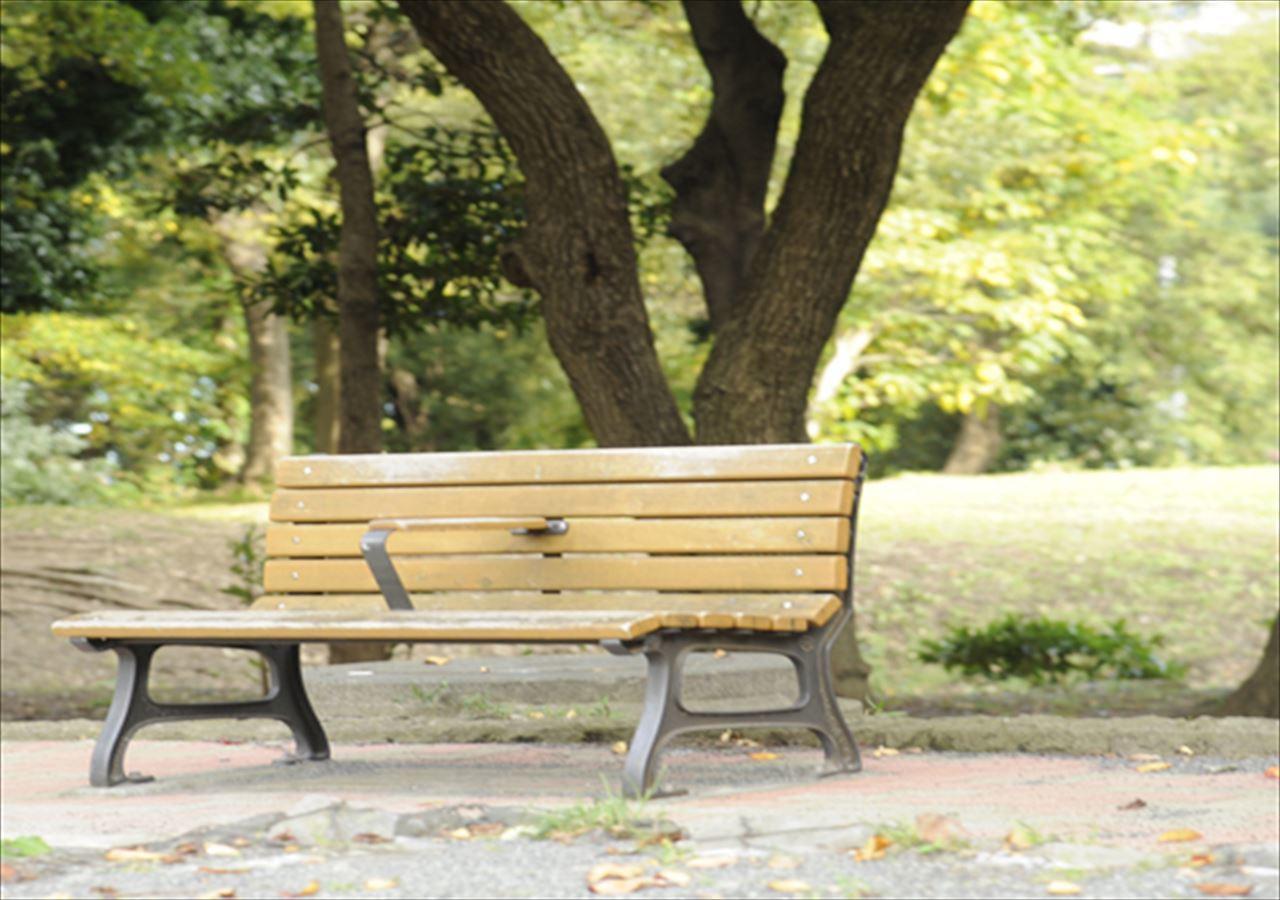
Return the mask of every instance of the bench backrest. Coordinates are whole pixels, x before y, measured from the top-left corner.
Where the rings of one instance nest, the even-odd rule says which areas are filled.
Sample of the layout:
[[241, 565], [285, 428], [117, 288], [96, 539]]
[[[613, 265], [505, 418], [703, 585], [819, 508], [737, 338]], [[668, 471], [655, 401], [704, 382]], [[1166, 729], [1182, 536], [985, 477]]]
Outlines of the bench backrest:
[[539, 515], [567, 519], [569, 532], [556, 537], [516, 535], [501, 531], [397, 532], [388, 544], [409, 593], [607, 591], [841, 593], [847, 588], [852, 525], [863, 462], [858, 446], [844, 444], [290, 457], [279, 463], [267, 542], [264, 608], [384, 608], [374, 580], [360, 554], [359, 542], [371, 519]]

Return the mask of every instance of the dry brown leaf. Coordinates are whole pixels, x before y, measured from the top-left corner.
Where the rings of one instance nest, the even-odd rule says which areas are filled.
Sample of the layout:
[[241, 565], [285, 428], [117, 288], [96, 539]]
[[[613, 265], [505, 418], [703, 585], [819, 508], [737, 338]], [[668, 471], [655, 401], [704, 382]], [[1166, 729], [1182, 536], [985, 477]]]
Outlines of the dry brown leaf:
[[1253, 888], [1252, 884], [1206, 882], [1194, 884], [1194, 887], [1203, 894], [1211, 896], [1246, 896], [1252, 893]]
[[233, 888], [220, 888], [198, 896], [197, 900], [225, 900], [236, 897], [236, 890]]
[[467, 826], [462, 826], [447, 832], [448, 837], [458, 840], [469, 840], [472, 836], [472, 830]]
[[204, 854], [211, 856], [218, 856], [227, 857], [240, 855], [240, 851], [236, 848], [227, 844], [212, 842], [206, 842], [203, 846]]
[[278, 833], [269, 839], [272, 841], [278, 843], [291, 843], [296, 841], [297, 839], [290, 831], [284, 831]]
[[788, 870], [798, 868], [800, 864], [799, 860], [793, 857], [780, 854], [776, 854], [769, 859], [767, 865], [769, 869], [778, 870]]
[[586, 879], [589, 884], [609, 879], [631, 879], [640, 877], [644, 872], [645, 866], [640, 864], [628, 863], [602, 862], [593, 866], [587, 871]]
[[167, 854], [147, 850], [140, 847], [114, 848], [107, 851], [103, 856], [107, 861], [116, 862], [147, 862], [160, 860]]
[[1187, 745], [1180, 745], [1177, 749], [1178, 754], [1190, 757], [1195, 755], [1195, 751]]
[[478, 668], [481, 673], [489, 673], [491, 669], [487, 666], [482, 666]]
[[733, 732], [730, 730], [726, 730], [719, 735], [718, 742], [723, 744], [725, 743], [729, 743], [733, 736]]
[[1168, 831], [1160, 834], [1157, 840], [1162, 843], [1185, 842], [1200, 840], [1204, 835], [1190, 828], [1181, 828]]
[[1276, 779], [1280, 780], [1280, 766], [1271, 766], [1264, 771], [1264, 776], [1272, 779]]
[[1129, 811], [1141, 809], [1147, 807], [1148, 804], [1140, 798], [1136, 798], [1132, 801], [1117, 808], [1120, 810], [1125, 811]]
[[249, 839], [242, 836], [239, 836], [232, 839], [230, 843], [234, 846], [242, 848], [245, 847], [250, 846], [252, 842]]
[[172, 855], [186, 856], [200, 853], [200, 848], [194, 842], [183, 842], [175, 847], [172, 852]]
[[780, 756], [776, 753], [765, 751], [760, 751], [749, 754], [749, 758], [756, 761], [765, 761], [776, 760]]
[[1016, 852], [1029, 849], [1035, 845], [1035, 840], [1030, 830], [1024, 826], [1019, 825], [1010, 830], [1003, 839], [1003, 845], [1005, 849]]
[[89, 889], [93, 893], [109, 898], [113, 898], [117, 896], [119, 892], [118, 889], [112, 886], [95, 886]]
[[784, 893], [810, 893], [812, 890], [811, 886], [805, 881], [797, 879], [779, 879], [768, 882], [767, 887], [775, 892]]
[[684, 840], [687, 836], [680, 828], [676, 827], [665, 830], [657, 830], [636, 840], [635, 846], [637, 850], [653, 845], [670, 844]]
[[730, 867], [738, 861], [738, 856], [731, 854], [719, 854], [715, 855], [694, 857], [683, 864], [688, 868], [701, 869], [714, 869]]
[[1075, 895], [1081, 893], [1082, 889], [1079, 885], [1069, 881], [1061, 880], [1050, 881], [1046, 886], [1046, 892], [1051, 895], [1065, 896], [1070, 895]]
[[296, 892], [290, 895], [293, 897], [302, 897], [311, 896], [319, 892], [320, 886], [318, 881], [313, 880]]
[[689, 885], [692, 880], [692, 876], [685, 872], [676, 870], [664, 869], [656, 873], [656, 879], [662, 882], [663, 886], [669, 886], [684, 887]]
[[1171, 763], [1160, 761], [1162, 762], [1151, 762], [1140, 765], [1136, 767], [1136, 771], [1140, 773], [1151, 773], [1165, 771], [1173, 768]]
[[576, 709], [570, 709], [564, 713], [564, 719], [572, 719], [576, 718], [578, 714]]
[[1128, 755], [1128, 760], [1134, 762], [1148, 762], [1159, 761], [1163, 758], [1158, 754], [1142, 753]]
[[873, 834], [863, 846], [854, 852], [853, 857], [855, 861], [864, 862], [883, 858], [887, 849], [893, 844], [892, 840], [880, 834]]
[[506, 830], [507, 826], [500, 822], [480, 822], [469, 826], [473, 836], [482, 837], [487, 837], [500, 835]]
[[641, 877], [626, 879], [608, 879], [588, 885], [588, 889], [594, 893], [604, 895], [619, 895], [633, 893], [643, 888], [661, 886], [657, 879], [650, 877]]
[[352, 841], [356, 843], [367, 844], [379, 844], [391, 842], [391, 839], [381, 834], [370, 832], [357, 833], [352, 837]]
[[289, 844], [282, 848], [284, 853], [296, 853], [300, 851], [300, 846], [295, 844]]
[[746, 748], [756, 748], [760, 747], [760, 743], [753, 739], [742, 737], [734, 739], [735, 746]]
[[1205, 852], [1194, 854], [1187, 863], [1187, 866], [1194, 868], [1200, 868], [1211, 864], [1216, 860], [1213, 854]]
[[447, 665], [450, 661], [450, 657], [440, 656], [426, 656], [423, 661], [425, 665], [434, 666], [442, 666]]
[[879, 746], [873, 751], [872, 756], [875, 758], [889, 757], [899, 755], [899, 749], [883, 746]]
[[713, 657], [719, 659], [724, 658], [728, 655], [726, 651], [722, 649], [716, 649], [713, 653]]
[[200, 866], [198, 870], [205, 873], [212, 874], [242, 874], [250, 871], [248, 867], [222, 867]]
[[625, 755], [628, 751], [628, 745], [626, 741], [618, 741], [611, 745], [611, 752], [616, 755]]
[[918, 837], [927, 842], [939, 846], [954, 842], [968, 836], [968, 832], [955, 820], [935, 813], [924, 813], [917, 816], [915, 824], [915, 829]]
[[378, 878], [370, 878], [364, 884], [364, 890], [369, 891], [386, 891], [394, 889], [399, 885], [396, 879]]

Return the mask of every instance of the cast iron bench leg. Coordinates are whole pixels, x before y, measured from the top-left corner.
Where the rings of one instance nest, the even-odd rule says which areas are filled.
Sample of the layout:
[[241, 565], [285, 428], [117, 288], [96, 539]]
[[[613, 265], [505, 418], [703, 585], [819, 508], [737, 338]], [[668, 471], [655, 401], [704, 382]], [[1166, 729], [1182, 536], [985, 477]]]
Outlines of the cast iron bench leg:
[[[653, 796], [658, 757], [665, 743], [675, 735], [686, 731], [740, 727], [803, 727], [818, 735], [825, 757], [824, 775], [860, 771], [861, 763], [857, 744], [837, 704], [830, 673], [830, 646], [846, 617], [842, 615], [822, 628], [791, 636], [746, 633], [721, 637], [708, 634], [668, 632], [650, 636], [637, 645], [605, 642], [606, 648], [615, 653], [644, 652], [648, 665], [645, 705], [629, 749], [622, 781], [623, 795], [633, 798]], [[782, 709], [717, 712], [690, 712], [681, 701], [682, 670], [689, 652], [719, 649], [742, 652], [770, 652], [787, 656], [795, 668], [800, 690], [796, 704]]]
[[117, 680], [113, 699], [101, 734], [94, 748], [90, 769], [90, 781], [93, 786], [105, 787], [121, 783], [150, 781], [152, 777], [124, 773], [124, 757], [130, 738], [143, 726], [162, 721], [226, 718], [269, 718], [283, 722], [289, 727], [295, 740], [296, 752], [285, 761], [328, 759], [330, 754], [327, 738], [306, 694], [302, 677], [298, 644], [181, 644], [185, 646], [213, 646], [252, 650], [260, 654], [268, 665], [270, 686], [263, 699], [222, 703], [175, 704], [156, 703], [149, 695], [148, 684], [152, 657], [167, 642], [99, 641], [75, 641], [80, 649], [92, 651], [114, 650], [118, 659]]

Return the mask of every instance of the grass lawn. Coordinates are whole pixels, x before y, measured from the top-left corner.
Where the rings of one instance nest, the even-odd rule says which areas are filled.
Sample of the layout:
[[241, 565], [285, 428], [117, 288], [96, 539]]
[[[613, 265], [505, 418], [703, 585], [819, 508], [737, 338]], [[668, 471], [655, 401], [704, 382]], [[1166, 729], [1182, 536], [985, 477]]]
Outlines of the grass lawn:
[[921, 639], [941, 637], [951, 624], [983, 625], [1010, 611], [1102, 623], [1123, 616], [1134, 630], [1166, 635], [1166, 657], [1189, 665], [1187, 686], [1218, 690], [1236, 685], [1258, 661], [1278, 598], [1277, 511], [1280, 506], [1280, 473], [1275, 466], [1258, 467], [1072, 472], [963, 477], [912, 475], [871, 482], [865, 491], [861, 517], [857, 596], [860, 644], [875, 669], [872, 685], [891, 709], [902, 695], [972, 693], [979, 683], [956, 684], [957, 677], [913, 658]]

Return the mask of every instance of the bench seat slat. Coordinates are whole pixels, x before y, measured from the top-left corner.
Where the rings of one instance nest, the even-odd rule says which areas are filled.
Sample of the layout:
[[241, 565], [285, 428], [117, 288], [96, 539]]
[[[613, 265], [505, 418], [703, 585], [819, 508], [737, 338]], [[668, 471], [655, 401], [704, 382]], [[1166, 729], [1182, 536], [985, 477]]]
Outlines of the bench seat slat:
[[[663, 627], [676, 627], [669, 615], [691, 615], [697, 618], [697, 627], [718, 629], [739, 628], [767, 631], [801, 631], [826, 624], [840, 609], [840, 598], [833, 594], [737, 594], [717, 593], [693, 594], [618, 592], [602, 593], [564, 592], [553, 594], [529, 592], [459, 593], [418, 594], [411, 597], [415, 609], [422, 611], [450, 611], [519, 612], [530, 609], [593, 611], [617, 611], [634, 610], [655, 613], [663, 617]], [[378, 594], [274, 594], [262, 596], [253, 605], [253, 610], [386, 610], [385, 600]]]
[[[847, 517], [823, 517], [671, 519], [568, 518], [569, 531], [549, 544], [547, 537], [510, 534], [506, 531], [417, 533], [407, 532], [394, 534], [387, 545], [393, 554], [426, 553], [545, 553], [554, 546], [555, 552], [624, 552], [716, 554], [803, 553], [843, 553], [848, 546], [850, 521]], [[271, 524], [266, 533], [266, 552], [271, 557], [359, 557], [359, 539], [368, 531], [365, 523], [353, 524]]]
[[[634, 639], [662, 628], [660, 615], [641, 611], [612, 611], [590, 612], [529, 610], [524, 612], [410, 611], [123, 611], [113, 610], [79, 615], [54, 623], [53, 632], [66, 638], [279, 641], [472, 641], [573, 642]], [[678, 627], [696, 627], [696, 620], [691, 616]]]
[[[846, 583], [846, 558], [832, 555], [735, 557], [684, 556], [617, 556], [593, 555], [568, 558], [513, 557], [398, 557], [394, 563], [406, 590], [589, 590], [593, 589], [767, 591], [843, 590]], [[273, 559], [265, 563], [264, 586], [268, 592], [376, 592], [376, 583], [363, 559]]]
[[365, 522], [377, 518], [401, 517], [422, 518], [457, 516], [463, 510], [467, 516], [595, 516], [670, 517], [850, 515], [855, 482], [835, 480], [650, 483], [622, 484], [607, 488], [591, 484], [549, 484], [467, 487], [325, 488], [314, 490], [280, 489], [273, 494], [269, 513], [273, 522]]
[[861, 461], [859, 448], [851, 445], [810, 445], [805, 444], [734, 447], [640, 448], [467, 453], [308, 456], [284, 458], [277, 466], [276, 485], [286, 487], [460, 484], [574, 483], [615, 483], [645, 481], [750, 480], [856, 477]]

